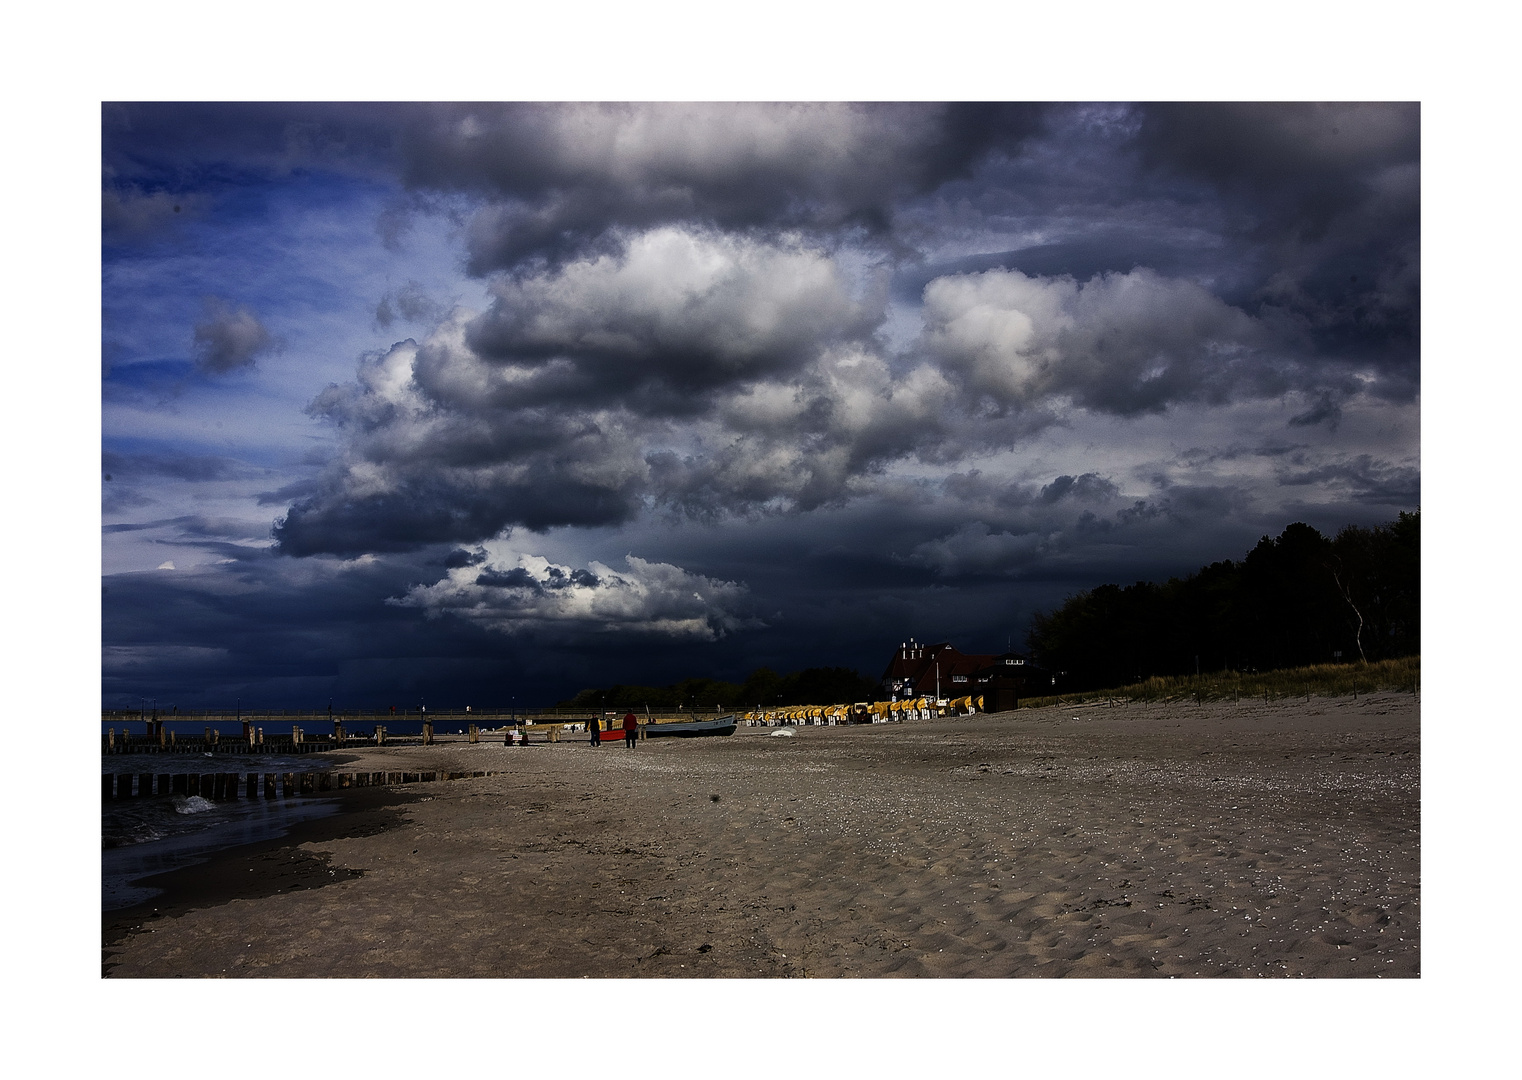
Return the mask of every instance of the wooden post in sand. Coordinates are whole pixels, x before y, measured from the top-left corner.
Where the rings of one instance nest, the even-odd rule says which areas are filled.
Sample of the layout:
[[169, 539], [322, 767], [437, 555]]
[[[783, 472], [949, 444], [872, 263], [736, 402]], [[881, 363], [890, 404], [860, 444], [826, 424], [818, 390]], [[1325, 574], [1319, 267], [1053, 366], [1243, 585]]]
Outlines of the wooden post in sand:
[[433, 742], [433, 722], [430, 720], [425, 720], [423, 724], [423, 745], [431, 745]]
[[479, 729], [477, 725], [471, 724], [469, 727], [469, 742], [474, 744], [479, 742]]
[[108, 731], [108, 749], [114, 752], [116, 745], [115, 729], [111, 727]]

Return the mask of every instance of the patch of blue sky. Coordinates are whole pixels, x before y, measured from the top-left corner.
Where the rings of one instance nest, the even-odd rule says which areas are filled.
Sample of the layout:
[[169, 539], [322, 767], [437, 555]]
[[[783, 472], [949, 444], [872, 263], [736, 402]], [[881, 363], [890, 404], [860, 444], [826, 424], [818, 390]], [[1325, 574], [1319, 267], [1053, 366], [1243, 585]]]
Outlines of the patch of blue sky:
[[[440, 217], [418, 217], [399, 245], [387, 247], [375, 226], [380, 215], [400, 194], [399, 188], [351, 177], [312, 173], [217, 196], [194, 221], [174, 222], [171, 233], [148, 244], [108, 248], [103, 264], [102, 296], [105, 345], [102, 430], [104, 449], [132, 453], [228, 456], [246, 464], [282, 469], [284, 484], [311, 473], [331, 442], [329, 430], [305, 413], [305, 407], [325, 385], [350, 379], [361, 356], [428, 329], [401, 321], [381, 327], [375, 310], [387, 292], [414, 284], [443, 308], [464, 301], [478, 308], [487, 303], [483, 285], [462, 275], [463, 257], [454, 225]], [[222, 374], [207, 373], [194, 362], [194, 334], [209, 295], [252, 310], [275, 344], [247, 366]], [[146, 513], [158, 518], [164, 500], [154, 493], [165, 481], [149, 479], [138, 485]]]
[[[419, 219], [398, 248], [384, 245], [374, 223], [400, 189], [350, 177], [312, 174], [211, 196], [194, 218], [171, 222], [167, 232], [149, 241], [104, 248], [102, 282], [103, 335], [102, 450], [115, 457], [122, 475], [102, 484], [102, 520], [107, 526], [148, 525], [143, 529], [115, 530], [102, 535], [102, 572], [153, 571], [168, 559], [181, 570], [225, 558], [225, 540], [266, 547], [270, 525], [284, 508], [270, 503], [267, 494], [312, 477], [332, 447], [332, 434], [304, 408], [324, 386], [351, 378], [361, 354], [388, 346], [410, 328], [376, 324], [375, 309], [388, 291], [413, 282], [445, 306], [473, 290], [484, 305], [480, 285], [462, 277], [460, 248], [448, 221]], [[195, 330], [210, 295], [253, 312], [275, 343], [247, 366], [217, 375], [195, 364]], [[228, 463], [225, 468], [197, 468], [208, 461]], [[223, 523], [208, 532], [207, 520]]]

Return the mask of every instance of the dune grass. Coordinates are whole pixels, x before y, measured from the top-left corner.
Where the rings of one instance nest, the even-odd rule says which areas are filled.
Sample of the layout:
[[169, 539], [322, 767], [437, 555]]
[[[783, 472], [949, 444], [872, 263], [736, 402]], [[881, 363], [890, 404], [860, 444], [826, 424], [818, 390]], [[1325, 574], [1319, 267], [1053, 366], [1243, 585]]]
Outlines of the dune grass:
[[1366, 663], [1327, 664], [1262, 672], [1224, 671], [1185, 676], [1155, 677], [1123, 687], [1020, 699], [1019, 708], [1037, 708], [1056, 704], [1073, 705], [1128, 701], [1151, 702], [1305, 698], [1341, 696], [1390, 691], [1420, 693], [1420, 656]]

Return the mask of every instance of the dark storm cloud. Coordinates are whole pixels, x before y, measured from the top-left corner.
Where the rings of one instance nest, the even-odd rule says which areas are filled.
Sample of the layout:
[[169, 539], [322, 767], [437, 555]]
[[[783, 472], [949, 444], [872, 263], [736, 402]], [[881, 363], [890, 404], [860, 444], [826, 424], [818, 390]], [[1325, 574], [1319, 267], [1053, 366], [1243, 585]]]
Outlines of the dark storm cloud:
[[1370, 197], [1369, 183], [1387, 169], [1408, 167], [1420, 158], [1420, 109], [1416, 103], [1236, 103], [1156, 103], [1142, 106], [1138, 145], [1148, 163], [1200, 175], [1221, 189], [1251, 199], [1260, 218], [1290, 225], [1298, 238], [1314, 240], [1329, 234], [1338, 218], [1357, 210]]
[[258, 357], [278, 349], [279, 344], [251, 308], [244, 305], [235, 305], [219, 297], [211, 296], [204, 299], [202, 320], [195, 325], [193, 335], [196, 364], [202, 371], [212, 374], [224, 374], [253, 365]]
[[102, 156], [107, 201], [122, 225], [158, 218], [160, 202], [316, 168], [375, 178], [399, 176], [418, 201], [399, 200], [383, 229], [396, 237], [406, 229], [405, 217], [437, 195], [462, 194], [477, 204], [469, 234], [474, 272], [582, 253], [615, 228], [640, 230], [687, 221], [731, 229], [772, 228], [888, 230], [896, 201], [965, 174], [990, 152], [1008, 152], [1042, 128], [1044, 106], [1014, 103], [896, 104], [417, 104], [405, 103], [109, 102], [102, 105]]
[[1322, 393], [1310, 409], [1293, 417], [1287, 422], [1289, 426], [1295, 427], [1312, 426], [1323, 423], [1329, 424], [1334, 430], [1342, 415], [1341, 406], [1332, 393], [1328, 391]]
[[1125, 415], [1161, 411], [1173, 404], [1202, 400], [1221, 404], [1245, 393], [1257, 396], [1283, 388], [1284, 374], [1269, 349], [1269, 340], [1260, 324], [1192, 282], [1168, 279], [1148, 270], [1102, 275], [1088, 280], [1033, 278], [1016, 271], [991, 270], [978, 274], [935, 279], [926, 287], [924, 348], [971, 392], [999, 409], [1022, 408], [1057, 394], [1089, 409]]
[[[337, 425], [345, 449], [313, 493], [296, 501], [275, 534], [289, 553], [380, 551], [489, 537], [506, 526], [611, 525], [658, 506], [706, 520], [761, 511], [810, 511], [873, 491], [885, 470], [905, 461], [955, 467], [968, 453], [1013, 447], [1074, 409], [1125, 417], [1306, 392], [1314, 403], [1290, 423], [1332, 425], [1365, 385], [1353, 372], [1362, 359], [1306, 352], [1307, 340], [1332, 341], [1339, 316], [1283, 303], [1294, 274], [1275, 257], [1332, 258], [1380, 192], [1370, 173], [1401, 169], [1409, 152], [1404, 113], [1248, 111], [1235, 119], [1268, 131], [1271, 146], [1330, 119], [1363, 132], [1350, 151], [1333, 143], [1275, 163], [1284, 185], [1239, 181], [1257, 161], [1239, 137], [1215, 158], [1198, 150], [1175, 110], [1123, 107], [1016, 113], [919, 107], [448, 106], [408, 115], [403, 139], [407, 181], [417, 189], [468, 191], [489, 203], [472, 228], [495, 238], [475, 248], [479, 271], [499, 267], [486, 313], [455, 312], [426, 338], [364, 363], [357, 382], [325, 391], [312, 410]], [[921, 335], [900, 353], [875, 336], [887, 317], [887, 277], [844, 273], [845, 252], [777, 227], [836, 228], [875, 208], [978, 182], [1012, 184], [1036, 168], [1075, 181], [1080, 200], [1143, 198], [1149, 209], [1129, 244], [1106, 242], [1106, 232], [1036, 246], [1030, 264], [1062, 248], [1066, 262], [1131, 264], [1086, 276], [1042, 276], [1004, 267], [935, 276], [924, 284]], [[1235, 243], [1265, 277], [1252, 312], [1225, 300], [1187, 268], [1186, 218], [1225, 229], [1207, 258], [1228, 262]], [[1258, 232], [1278, 219], [1305, 219], [1290, 232], [1306, 241], [1271, 246]], [[1214, 188], [1241, 205], [1223, 216], [1199, 213]], [[1062, 139], [1087, 147], [1060, 161]], [[1175, 275], [1140, 263], [1159, 255]], [[1227, 122], [1205, 109], [1205, 128]]]
[[1137, 144], [1146, 162], [1156, 169], [1200, 179], [1219, 192], [1232, 216], [1232, 234], [1251, 247], [1262, 273], [1253, 298], [1254, 312], [1287, 337], [1301, 339], [1327, 358], [1371, 366], [1383, 377], [1377, 391], [1404, 400], [1416, 391], [1419, 341], [1420, 109], [1416, 103], [1272, 104], [1257, 103], [1191, 104], [1144, 106]]
[[[409, 665], [396, 666], [395, 657], [416, 656], [412, 671], [422, 668], [441, 644], [423, 640], [410, 625], [415, 622], [383, 601], [429, 571], [410, 560], [397, 562], [275, 559], [270, 553], [246, 552], [235, 565], [107, 575], [102, 600], [103, 649], [102, 692], [107, 702], [134, 695], [182, 694], [181, 707], [192, 706], [191, 694], [214, 708], [240, 695], [246, 704], [311, 702], [341, 686], [351, 695], [396, 693]], [[345, 664], [360, 657], [393, 657], [390, 674], [381, 671], [371, 687], [344, 685]], [[368, 697], [368, 703], [384, 706], [384, 698]]]
[[[661, 228], [628, 240], [621, 255], [581, 260], [554, 273], [506, 279], [493, 288], [496, 296], [490, 311], [470, 326], [466, 341], [483, 360], [526, 367], [529, 378], [515, 378], [502, 389], [520, 400], [534, 400], [541, 381], [556, 402], [626, 400], [660, 403], [730, 384], [749, 382], [799, 369], [833, 344], [865, 336], [881, 315], [853, 299], [838, 267], [824, 252], [794, 244], [762, 244], [705, 232]], [[441, 380], [429, 389], [447, 394], [449, 385]], [[473, 379], [466, 392], [480, 393]]]
[[607, 241], [610, 229], [643, 230], [681, 221], [732, 229], [777, 228], [888, 230], [894, 202], [964, 173], [993, 146], [1014, 146], [1039, 128], [1041, 109], [1032, 106], [971, 104], [571, 105], [441, 105], [403, 128], [404, 179], [412, 188], [467, 191], [488, 201], [470, 225], [471, 268], [477, 274], [536, 260], [560, 261]]
[[1041, 488], [1040, 497], [1043, 502], [1052, 503], [1068, 497], [1084, 501], [1098, 501], [1111, 499], [1118, 494], [1118, 488], [1110, 481], [1092, 472], [1075, 477], [1070, 475], [1061, 475]]
[[525, 589], [534, 593], [542, 594], [543, 588], [535, 578], [523, 567], [515, 567], [507, 572], [493, 571], [484, 571], [475, 576], [473, 584], [487, 588], [508, 588]]
[[1417, 467], [1382, 461], [1366, 453], [1304, 467], [1288, 467], [1277, 471], [1278, 484], [1289, 486], [1316, 485], [1356, 501], [1402, 507], [1417, 507], [1420, 503], [1420, 471]]
[[900, 399], [884, 361], [863, 349], [882, 309], [855, 297], [832, 257], [794, 242], [767, 244], [699, 231], [664, 229], [632, 239], [621, 255], [593, 257], [499, 283], [493, 306], [481, 317], [458, 311], [420, 344], [409, 339], [362, 363], [355, 383], [329, 387], [311, 409], [337, 426], [347, 448], [311, 497], [298, 499], [276, 531], [282, 549], [294, 553], [396, 550], [429, 542], [479, 540], [507, 526], [595, 525], [628, 521], [652, 499], [696, 513], [736, 511], [777, 500], [808, 508], [840, 496], [853, 476], [897, 455], [935, 428], [935, 398], [945, 390], [932, 376], [908, 379]]
[[453, 569], [481, 564], [486, 561], [486, 553], [480, 550], [472, 551], [461, 549], [456, 549], [447, 556], [443, 565], [448, 569]]
[[[430, 484], [408, 482], [385, 494], [356, 498], [339, 486], [329, 496], [297, 501], [272, 529], [281, 552], [294, 555], [408, 551], [445, 540], [473, 540], [491, 536], [513, 523], [540, 530], [559, 525], [589, 526], [615, 524], [631, 520], [641, 505], [634, 491], [568, 481], [564, 467], [553, 474], [514, 482], [499, 482], [484, 490], [476, 488], [468, 475], [445, 475]], [[533, 472], [537, 458], [531, 457], [513, 472]]]

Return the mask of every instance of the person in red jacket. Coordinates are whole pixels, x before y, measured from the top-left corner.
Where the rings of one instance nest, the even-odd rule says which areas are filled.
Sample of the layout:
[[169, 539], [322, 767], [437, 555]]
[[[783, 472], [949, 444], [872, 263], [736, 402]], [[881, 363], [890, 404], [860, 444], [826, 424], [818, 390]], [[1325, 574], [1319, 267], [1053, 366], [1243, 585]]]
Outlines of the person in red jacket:
[[623, 727], [626, 744], [626, 748], [635, 748], [637, 739], [637, 716], [631, 711], [626, 714], [623, 723]]

